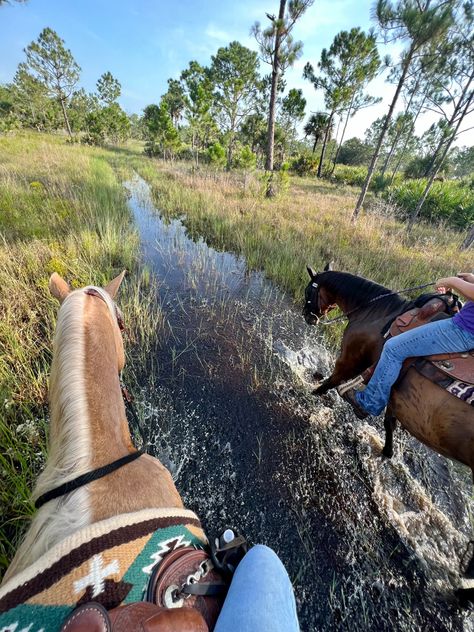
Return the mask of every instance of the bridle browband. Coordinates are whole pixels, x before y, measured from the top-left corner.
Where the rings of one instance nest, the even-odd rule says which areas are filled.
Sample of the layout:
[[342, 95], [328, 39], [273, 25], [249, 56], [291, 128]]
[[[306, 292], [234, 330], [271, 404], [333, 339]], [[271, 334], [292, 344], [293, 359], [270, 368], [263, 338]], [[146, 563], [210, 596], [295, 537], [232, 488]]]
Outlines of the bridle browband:
[[[103, 477], [119, 469], [123, 466], [139, 458], [146, 450], [146, 445], [140, 449], [121, 457], [110, 463], [83, 474], [56, 487], [43, 494], [37, 498], [34, 504], [35, 508], [38, 509], [49, 501], [62, 496]], [[99, 298], [108, 305], [107, 301], [98, 289], [94, 287], [89, 287], [84, 290], [85, 294]], [[114, 302], [115, 313], [118, 326], [122, 333], [125, 329], [124, 322], [122, 313]], [[130, 402], [128, 393], [121, 382], [121, 389], [126, 404], [129, 400]]]

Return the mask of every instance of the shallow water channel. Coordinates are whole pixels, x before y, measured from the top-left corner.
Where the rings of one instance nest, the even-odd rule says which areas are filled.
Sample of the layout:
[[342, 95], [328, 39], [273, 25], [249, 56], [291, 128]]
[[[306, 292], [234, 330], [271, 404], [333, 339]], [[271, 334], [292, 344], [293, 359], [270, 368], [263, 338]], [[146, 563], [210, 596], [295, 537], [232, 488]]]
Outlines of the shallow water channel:
[[137, 398], [144, 430], [153, 452], [170, 468], [186, 505], [198, 514], [210, 536], [228, 525], [238, 528], [252, 543], [266, 543], [277, 551], [284, 562], [294, 585], [302, 630], [471, 630], [469, 614], [457, 608], [451, 593], [457, 587], [459, 558], [471, 533], [469, 506], [472, 502], [469, 472], [434, 454], [399, 429], [396, 434], [395, 458], [386, 461], [380, 457], [383, 435], [381, 421], [359, 422], [334, 393], [317, 400], [311, 394], [311, 375], [314, 369], [327, 374], [333, 360], [317, 329], [307, 327], [295, 305], [260, 273], [249, 271], [243, 259], [209, 247], [201, 237], [189, 233], [186, 218], [166, 219], [154, 205], [148, 185], [139, 176], [126, 184], [131, 209], [140, 234], [143, 265], [148, 267], [156, 284], [156, 297], [165, 321], [157, 333], [156, 346], [138, 379], [142, 386]]

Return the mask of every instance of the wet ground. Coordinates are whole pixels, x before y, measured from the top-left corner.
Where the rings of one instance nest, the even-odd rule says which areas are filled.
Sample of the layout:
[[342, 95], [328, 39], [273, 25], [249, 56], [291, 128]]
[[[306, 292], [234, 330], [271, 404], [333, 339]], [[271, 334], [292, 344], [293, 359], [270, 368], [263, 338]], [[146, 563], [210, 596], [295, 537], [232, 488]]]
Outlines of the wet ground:
[[311, 394], [311, 375], [314, 369], [327, 374], [333, 360], [316, 329], [307, 327], [295, 305], [260, 273], [248, 272], [244, 261], [228, 253], [215, 252], [199, 237], [188, 235], [185, 218], [166, 220], [154, 206], [147, 184], [138, 177], [126, 185], [130, 193], [130, 205], [141, 236], [143, 263], [157, 282], [156, 299], [164, 315], [164, 325], [157, 334], [156, 347], [137, 378], [139, 409], [150, 450], [170, 468], [186, 505], [196, 511], [210, 535], [229, 525], [243, 532], [251, 542], [266, 543], [279, 553], [293, 581], [302, 630], [472, 630], [470, 614], [458, 608], [452, 594], [459, 583], [459, 559], [471, 532], [469, 507], [472, 503], [469, 471], [437, 456], [399, 429], [396, 434], [396, 451], [393, 460], [381, 459], [382, 425], [377, 419], [371, 424], [358, 421], [334, 393], [317, 400]]

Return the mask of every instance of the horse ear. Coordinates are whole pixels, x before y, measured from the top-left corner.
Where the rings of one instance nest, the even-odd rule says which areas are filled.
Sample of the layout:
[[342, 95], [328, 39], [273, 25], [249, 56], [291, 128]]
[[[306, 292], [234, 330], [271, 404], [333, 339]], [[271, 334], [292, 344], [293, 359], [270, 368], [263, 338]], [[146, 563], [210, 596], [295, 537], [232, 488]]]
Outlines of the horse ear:
[[310, 277], [312, 279], [316, 276], [316, 272], [309, 266], [307, 266], [307, 270]]
[[107, 284], [104, 289], [109, 294], [112, 299], [115, 299], [115, 297], [121, 284], [126, 273], [126, 270], [125, 270]]
[[61, 304], [71, 291], [69, 286], [65, 280], [58, 274], [55, 271], [51, 276], [49, 282], [49, 289], [52, 295], [59, 300]]
[[329, 261], [324, 268], [324, 271], [331, 271], [333, 270], [333, 266], [334, 262], [333, 261]]

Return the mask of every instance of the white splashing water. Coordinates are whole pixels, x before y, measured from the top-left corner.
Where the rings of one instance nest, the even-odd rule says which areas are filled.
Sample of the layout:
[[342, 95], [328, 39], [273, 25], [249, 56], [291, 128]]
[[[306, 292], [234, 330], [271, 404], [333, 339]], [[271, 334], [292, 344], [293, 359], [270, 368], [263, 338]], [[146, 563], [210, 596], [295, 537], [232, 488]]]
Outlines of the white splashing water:
[[[358, 443], [358, 451], [362, 464], [372, 483], [372, 495], [383, 516], [395, 529], [404, 543], [414, 550], [422, 566], [433, 583], [433, 589], [442, 592], [468, 586], [467, 581], [461, 579], [459, 572], [459, 561], [468, 543], [468, 539], [434, 501], [428, 490], [413, 476], [399, 453], [389, 460], [381, 458], [384, 439], [374, 426], [358, 420], [354, 416], [351, 420], [355, 439]], [[334, 362], [331, 353], [321, 344], [305, 345], [301, 350], [293, 350], [279, 339], [273, 345], [273, 349], [280, 359], [287, 364], [295, 375], [307, 384], [315, 385], [308, 375], [308, 369], [326, 376]], [[320, 404], [311, 415], [311, 421], [322, 428], [334, 423], [334, 411]], [[473, 500], [466, 497], [466, 507], [463, 526], [468, 525], [470, 520], [469, 506]], [[474, 622], [466, 620], [465, 630], [474, 630]]]

